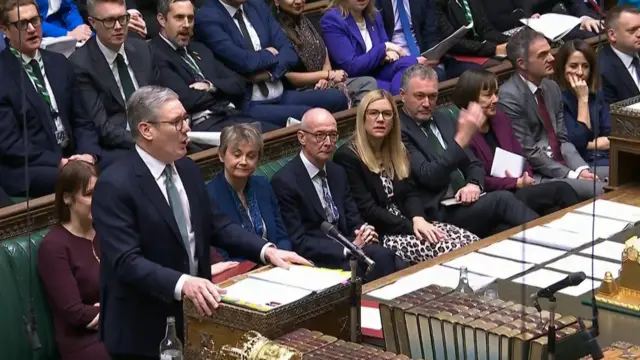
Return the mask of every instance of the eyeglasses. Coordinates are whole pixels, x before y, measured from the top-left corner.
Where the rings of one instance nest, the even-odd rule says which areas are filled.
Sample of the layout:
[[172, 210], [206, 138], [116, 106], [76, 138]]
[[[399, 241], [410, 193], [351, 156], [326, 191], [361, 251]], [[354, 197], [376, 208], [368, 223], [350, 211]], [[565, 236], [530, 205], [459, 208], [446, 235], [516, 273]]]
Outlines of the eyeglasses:
[[325, 141], [327, 137], [328, 137], [331, 142], [336, 142], [338, 138], [338, 133], [336, 132], [327, 132], [329, 133], [321, 132], [314, 133], [304, 130], [300, 130], [303, 132], [311, 135], [315, 137], [316, 142], [320, 143]]
[[114, 28], [116, 23], [116, 22], [120, 24], [121, 28], [127, 25], [130, 21], [131, 15], [127, 13], [127, 14], [118, 17], [114, 17], [102, 19], [91, 17], [93, 19], [101, 22], [105, 28], [110, 29]]
[[161, 121], [156, 121], [150, 122], [148, 123], [155, 124], [163, 124], [161, 123], [171, 124], [175, 126], [176, 131], [181, 132], [184, 127], [185, 122], [190, 123], [192, 118], [188, 115], [183, 118], [175, 120]]
[[14, 26], [19, 30], [27, 30], [30, 23], [35, 29], [41, 25], [42, 21], [42, 20], [41, 16], [36, 16], [29, 19], [22, 19], [18, 21], [8, 23]]
[[375, 109], [368, 109], [366, 113], [368, 117], [369, 117], [373, 119], [378, 119], [381, 114], [383, 118], [383, 119], [388, 120], [392, 119], [394, 115], [393, 111], [389, 110], [382, 111]]

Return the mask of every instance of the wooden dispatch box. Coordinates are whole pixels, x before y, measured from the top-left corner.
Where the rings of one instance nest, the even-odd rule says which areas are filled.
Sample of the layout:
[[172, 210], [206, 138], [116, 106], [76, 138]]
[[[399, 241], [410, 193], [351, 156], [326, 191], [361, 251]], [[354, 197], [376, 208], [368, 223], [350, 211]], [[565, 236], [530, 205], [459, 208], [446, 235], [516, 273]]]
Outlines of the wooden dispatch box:
[[[308, 296], [296, 302], [276, 308], [267, 312], [263, 312], [231, 304], [222, 303], [212, 316], [201, 316], [190, 301], [183, 301], [184, 321], [184, 329], [185, 359], [197, 359], [201, 349], [201, 340], [203, 335], [209, 335], [214, 342], [217, 350], [224, 345], [235, 346], [238, 341], [244, 333], [250, 330], [256, 331], [270, 339], [274, 339], [300, 328], [304, 328], [316, 331], [348, 341], [350, 340], [350, 281]], [[248, 274], [241, 274], [218, 285], [224, 288], [246, 278]], [[357, 303], [360, 303], [362, 284], [360, 278], [356, 285]], [[361, 341], [360, 316], [358, 311], [358, 342]], [[269, 265], [253, 271], [259, 272], [271, 269]]]

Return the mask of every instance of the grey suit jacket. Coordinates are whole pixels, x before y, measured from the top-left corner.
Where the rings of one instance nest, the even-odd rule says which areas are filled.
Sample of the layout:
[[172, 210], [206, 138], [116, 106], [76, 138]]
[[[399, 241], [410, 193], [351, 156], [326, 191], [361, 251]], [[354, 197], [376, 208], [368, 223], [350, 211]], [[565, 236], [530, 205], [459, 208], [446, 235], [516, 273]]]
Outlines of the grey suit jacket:
[[[89, 118], [93, 120], [99, 136], [100, 145], [107, 149], [123, 149], [133, 148], [134, 141], [130, 132], [126, 130], [127, 125], [126, 105], [110, 67], [97, 44], [97, 40], [94, 36], [83, 46], [75, 51], [69, 59], [74, 65], [78, 85], [81, 89], [82, 101], [88, 113]], [[128, 38], [125, 43], [125, 51], [139, 87], [158, 84], [159, 78], [158, 69], [154, 61], [150, 45], [145, 41], [133, 38]]]
[[537, 103], [535, 97], [520, 75], [516, 72], [499, 88], [499, 107], [509, 116], [515, 134], [521, 144], [525, 154], [534, 171], [545, 177], [552, 178], [566, 178], [569, 171], [587, 165], [568, 138], [563, 116], [562, 101], [562, 96], [560, 88], [553, 80], [544, 79], [541, 84], [543, 95], [556, 135], [561, 147], [561, 151], [567, 166], [556, 161], [549, 156], [546, 150], [549, 145], [549, 141], [542, 117], [537, 108]]

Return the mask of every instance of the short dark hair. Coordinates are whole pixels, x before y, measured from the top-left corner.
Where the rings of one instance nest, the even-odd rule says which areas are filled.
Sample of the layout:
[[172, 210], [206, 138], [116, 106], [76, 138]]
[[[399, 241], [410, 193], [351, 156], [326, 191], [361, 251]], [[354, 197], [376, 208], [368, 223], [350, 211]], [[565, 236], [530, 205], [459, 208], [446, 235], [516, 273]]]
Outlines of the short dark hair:
[[555, 75], [556, 81], [562, 89], [567, 89], [571, 88], [565, 76], [565, 67], [570, 56], [575, 52], [581, 52], [589, 64], [589, 76], [587, 80], [587, 85], [591, 92], [595, 93], [600, 87], [600, 79], [595, 51], [591, 47], [590, 45], [583, 40], [571, 40], [562, 45], [555, 56]]
[[93, 16], [95, 8], [95, 6], [101, 3], [115, 3], [121, 5], [126, 5], [124, 0], [87, 0], [87, 6], [86, 6], [88, 14], [91, 16]]
[[[39, 14], [39, 8], [35, 0], [0, 0], [0, 24], [5, 26], [9, 26], [9, 12], [16, 8], [31, 5], [35, 6]], [[1, 38], [0, 41], [4, 41]]]
[[166, 17], [167, 16], [169, 11], [170, 11], [170, 6], [174, 3], [186, 1], [191, 2], [194, 7], [195, 7], [192, 0], [158, 0], [157, 5], [157, 13], [161, 14]]
[[482, 91], [496, 92], [498, 88], [497, 76], [492, 72], [485, 69], [471, 69], [466, 71], [459, 77], [455, 88], [452, 95], [453, 101], [456, 106], [461, 109], [466, 108], [470, 102], [477, 102]]
[[97, 177], [97, 172], [96, 168], [93, 164], [80, 160], [68, 161], [68, 163], [60, 169], [57, 180], [55, 190], [55, 214], [60, 224], [70, 220], [70, 206], [65, 203], [64, 199], [65, 195], [69, 195], [74, 196], [79, 193], [86, 194], [92, 177]]
[[604, 22], [605, 30], [611, 29], [616, 26], [619, 19], [622, 13], [640, 14], [640, 9], [639, 9], [632, 5], [622, 5], [618, 6], [613, 6], [607, 13]]
[[506, 47], [507, 57], [512, 64], [513, 68], [517, 70], [517, 59], [522, 58], [524, 59], [528, 57], [529, 49], [533, 41], [541, 38], [546, 39], [543, 34], [537, 32], [529, 28], [525, 27], [511, 36], [509, 39]]

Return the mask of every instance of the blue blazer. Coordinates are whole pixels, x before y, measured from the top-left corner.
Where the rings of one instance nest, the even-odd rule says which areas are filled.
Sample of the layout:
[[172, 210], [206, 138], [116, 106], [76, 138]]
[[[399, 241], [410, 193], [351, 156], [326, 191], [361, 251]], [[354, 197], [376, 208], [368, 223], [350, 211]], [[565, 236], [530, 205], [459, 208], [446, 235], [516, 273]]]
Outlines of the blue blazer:
[[[264, 177], [255, 175], [249, 178], [247, 186], [254, 188], [257, 195], [257, 199], [260, 212], [266, 228], [266, 240], [276, 245], [277, 249], [287, 250], [291, 250], [292, 246], [280, 213], [280, 209], [274, 193], [268, 180]], [[236, 206], [231, 189], [223, 173], [219, 173], [207, 186], [210, 198], [217, 203], [221, 211], [225, 213], [233, 223], [241, 225], [241, 218]], [[216, 249], [224, 260], [241, 261], [246, 260], [242, 258], [230, 258], [227, 252], [221, 249]]]
[[[178, 336], [182, 338], [183, 330], [182, 302], [174, 299], [174, 290], [181, 275], [189, 273], [188, 255], [172, 210], [147, 166], [136, 151], [132, 150], [130, 154], [106, 169], [98, 179], [93, 196], [92, 211], [96, 232], [101, 241], [100, 296], [100, 336], [110, 354], [127, 354], [152, 357], [158, 357], [158, 345], [164, 336], [167, 316], [175, 316]], [[243, 256], [256, 263], [260, 263], [260, 253], [266, 242], [235, 224], [209, 199], [199, 168], [190, 158], [186, 157], [174, 163], [188, 197], [191, 217], [191, 224], [195, 237], [195, 257], [199, 263], [197, 276], [211, 280], [210, 257], [210, 246], [217, 246], [229, 251], [232, 255]]]
[[[18, 59], [7, 48], [0, 53], [0, 118], [0, 180], [0, 185], [10, 194], [24, 192], [24, 181], [14, 181], [14, 179], [24, 179], [24, 158], [26, 154], [30, 168], [45, 167], [57, 168], [63, 155], [62, 148], [56, 143], [54, 123], [49, 106], [34, 87]], [[58, 106], [60, 118], [69, 135], [69, 149], [65, 149], [65, 156], [69, 153], [85, 153], [99, 156], [101, 152], [93, 122], [87, 117], [83, 107], [78, 100], [80, 98], [73, 69], [69, 61], [63, 55], [40, 49], [47, 78], [50, 84]], [[26, 132], [28, 147], [24, 145], [22, 122], [23, 113], [26, 119]], [[27, 102], [23, 104], [23, 94]], [[25, 95], [19, 90], [24, 89]]]
[[602, 81], [602, 86], [604, 95], [604, 99], [609, 105], [621, 101], [640, 95], [640, 91], [623, 63], [620, 59], [614, 52], [609, 44], [604, 44], [598, 54], [598, 65]]
[[[273, 16], [271, 10], [263, 0], [248, 0], [242, 6], [244, 12], [259, 36], [262, 50], [256, 51], [248, 46], [248, 41], [243, 37], [234, 20], [218, 0], [209, 0], [196, 12], [195, 21], [195, 38], [211, 49], [215, 56], [231, 69], [243, 75], [249, 75], [264, 71], [270, 71], [274, 78], [281, 79], [288, 70], [296, 66], [298, 62], [298, 58], [294, 49], [279, 24]], [[271, 46], [279, 51], [277, 57], [265, 49]], [[250, 83], [247, 87], [247, 96], [251, 88]]]
[[609, 136], [611, 132], [611, 118], [608, 105], [605, 101], [602, 92], [595, 94], [590, 94], [589, 99], [589, 111], [592, 128], [588, 129], [583, 123], [577, 120], [578, 108], [578, 102], [573, 92], [569, 89], [563, 91], [563, 98], [564, 120], [567, 130], [568, 137], [584, 160], [591, 165], [604, 166], [609, 166], [609, 151], [599, 151], [587, 150], [587, 143], [601, 136]]
[[76, 5], [74, 0], [60, 0], [61, 4], [59, 10], [47, 17], [49, 2], [48, 0], [36, 0], [43, 20], [42, 27], [43, 37], [58, 37], [65, 36], [70, 31], [74, 29], [78, 26], [84, 24], [84, 22]]

